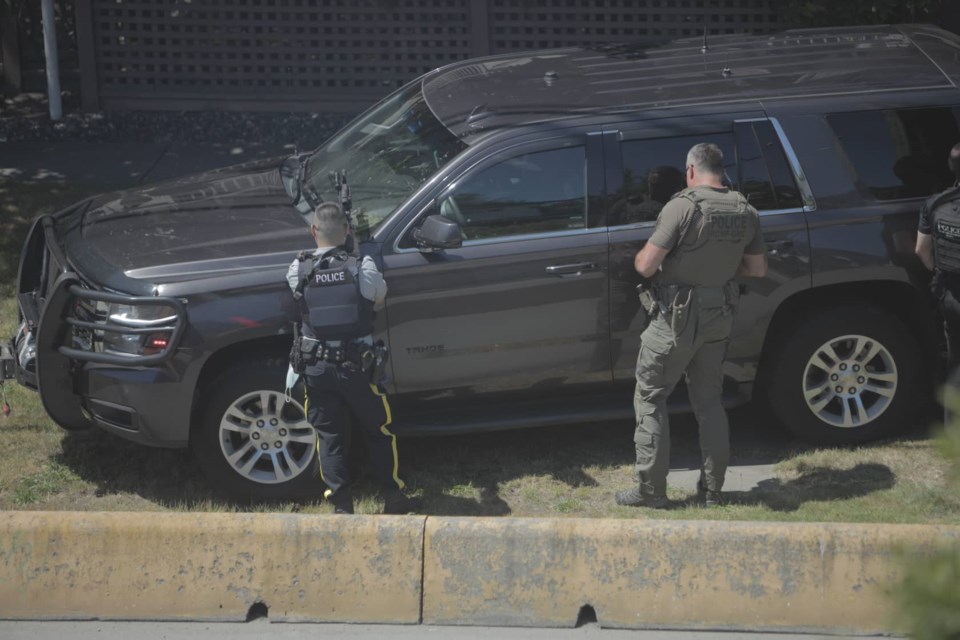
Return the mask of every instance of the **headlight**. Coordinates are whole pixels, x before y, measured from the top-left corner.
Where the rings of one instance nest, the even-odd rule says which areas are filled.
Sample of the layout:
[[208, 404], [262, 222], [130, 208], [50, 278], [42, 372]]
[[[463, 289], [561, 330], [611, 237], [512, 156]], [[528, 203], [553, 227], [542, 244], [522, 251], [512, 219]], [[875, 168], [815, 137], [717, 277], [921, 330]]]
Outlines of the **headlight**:
[[[164, 350], [169, 343], [170, 336], [177, 319], [175, 310], [168, 306], [143, 304], [133, 305], [124, 305], [110, 304], [107, 309], [108, 325], [115, 325], [129, 329], [140, 330], [136, 333], [124, 333], [113, 331], [103, 331], [103, 350], [115, 353], [135, 355], [151, 355]], [[144, 331], [149, 329], [156, 329], [156, 331]]]

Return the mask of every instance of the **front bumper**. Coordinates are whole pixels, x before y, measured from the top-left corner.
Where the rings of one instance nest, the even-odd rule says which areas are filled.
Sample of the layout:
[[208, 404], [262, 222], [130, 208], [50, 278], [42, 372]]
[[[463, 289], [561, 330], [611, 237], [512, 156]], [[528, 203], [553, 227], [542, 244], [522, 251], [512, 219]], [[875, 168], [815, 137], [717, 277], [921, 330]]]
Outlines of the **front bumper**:
[[80, 382], [80, 400], [91, 421], [99, 428], [134, 442], [154, 447], [175, 448], [186, 447], [189, 442], [189, 428], [193, 406], [192, 384], [186, 381], [175, 365], [143, 368], [112, 367], [87, 363], [77, 374]]
[[[45, 216], [38, 219], [29, 233], [22, 256], [18, 281], [18, 301], [23, 322], [14, 350], [17, 359], [13, 366], [18, 381], [38, 390], [45, 409], [56, 423], [66, 430], [85, 429], [95, 423], [115, 430], [118, 424], [127, 427], [126, 432], [138, 433], [139, 418], [128, 408], [137, 405], [126, 400], [122, 385], [106, 396], [87, 391], [97, 378], [97, 368], [125, 372], [134, 384], [146, 372], [171, 370], [166, 365], [174, 358], [186, 327], [186, 311], [182, 300], [155, 296], [134, 296], [88, 288], [67, 260], [56, 237], [56, 225], [53, 217]], [[165, 337], [163, 346], [152, 353], [124, 354], [106, 351], [102, 346], [106, 334], [128, 336], [137, 339], [155, 334]], [[170, 316], [154, 320], [142, 320], [108, 312], [111, 305], [123, 305], [130, 309], [142, 305], [161, 306], [172, 310]], [[100, 398], [99, 405], [92, 398]]]

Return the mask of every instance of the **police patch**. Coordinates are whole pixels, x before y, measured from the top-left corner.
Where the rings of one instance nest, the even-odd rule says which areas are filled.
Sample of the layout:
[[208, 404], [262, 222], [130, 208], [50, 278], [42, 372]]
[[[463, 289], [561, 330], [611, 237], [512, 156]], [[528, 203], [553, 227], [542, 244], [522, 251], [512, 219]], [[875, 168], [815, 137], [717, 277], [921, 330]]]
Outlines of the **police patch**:
[[346, 275], [345, 271], [326, 272], [320, 271], [322, 272], [315, 272], [315, 284], [317, 285], [338, 284], [346, 281]]
[[747, 232], [749, 220], [746, 216], [735, 214], [714, 214], [710, 216], [711, 233], [713, 238], [720, 240], [731, 240], [736, 241], [742, 239]]
[[954, 240], [960, 239], [960, 226], [947, 223], [943, 221], [937, 221], [937, 230], [939, 235]]

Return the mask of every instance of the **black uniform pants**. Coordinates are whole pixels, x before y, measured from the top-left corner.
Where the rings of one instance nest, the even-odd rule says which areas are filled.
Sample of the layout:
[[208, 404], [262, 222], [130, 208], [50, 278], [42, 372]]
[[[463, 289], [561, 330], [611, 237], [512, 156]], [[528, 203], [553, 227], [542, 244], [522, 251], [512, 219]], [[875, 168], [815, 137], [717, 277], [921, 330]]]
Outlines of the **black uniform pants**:
[[944, 328], [948, 351], [948, 364], [951, 372], [960, 364], [960, 287], [951, 286], [945, 291], [941, 301], [941, 310], [944, 322]]
[[398, 475], [398, 459], [396, 437], [387, 429], [392, 419], [387, 396], [368, 381], [367, 375], [356, 369], [350, 369], [343, 365], [322, 364], [311, 367], [305, 376], [307, 401], [307, 418], [319, 434], [318, 450], [322, 479], [333, 495], [350, 484], [347, 464], [353, 426], [360, 430], [365, 440], [374, 479], [384, 492], [402, 490], [405, 485]]

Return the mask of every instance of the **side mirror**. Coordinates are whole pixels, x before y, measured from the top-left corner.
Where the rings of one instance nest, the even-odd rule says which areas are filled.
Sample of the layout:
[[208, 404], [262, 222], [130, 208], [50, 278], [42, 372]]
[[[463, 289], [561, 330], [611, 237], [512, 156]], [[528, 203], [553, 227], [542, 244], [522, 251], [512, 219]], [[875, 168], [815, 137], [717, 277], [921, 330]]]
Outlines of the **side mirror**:
[[281, 164], [280, 171], [281, 181], [292, 202], [297, 203], [301, 196], [299, 183], [300, 169], [300, 158], [296, 155], [287, 157]]
[[426, 218], [421, 226], [413, 232], [413, 237], [419, 249], [423, 251], [458, 248], [462, 246], [462, 236], [460, 226], [455, 222], [440, 215], [431, 215]]

